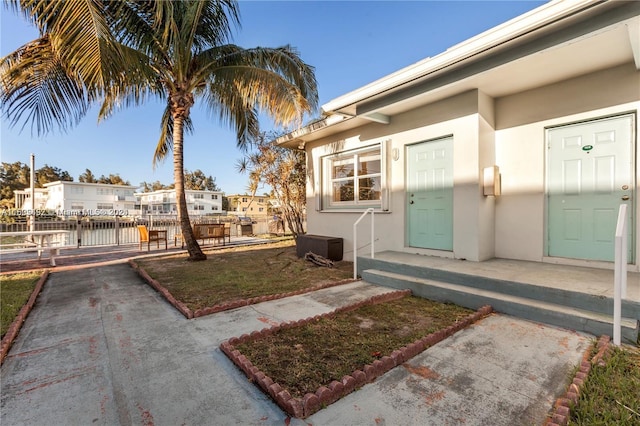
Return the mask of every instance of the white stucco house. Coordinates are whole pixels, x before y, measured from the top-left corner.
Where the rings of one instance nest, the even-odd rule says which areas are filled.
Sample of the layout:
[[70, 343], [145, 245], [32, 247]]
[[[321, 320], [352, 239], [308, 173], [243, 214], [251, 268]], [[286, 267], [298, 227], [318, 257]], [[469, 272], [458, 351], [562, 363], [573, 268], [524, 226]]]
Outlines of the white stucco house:
[[[135, 195], [142, 214], [177, 214], [177, 207], [176, 194], [174, 189], [168, 189], [142, 193], [136, 193]], [[190, 216], [203, 215], [215, 215], [224, 214], [222, 207], [222, 202], [223, 192], [219, 191], [197, 190], [185, 190], [188, 213]]]
[[620, 203], [628, 205], [630, 269], [637, 271], [640, 264], [638, 222], [638, 113], [640, 109], [640, 1], [552, 1], [436, 55], [421, 61], [323, 104], [323, 118], [276, 140], [281, 145], [306, 151], [308, 176], [307, 195], [307, 233], [344, 238], [344, 259], [353, 259], [355, 246], [366, 253], [371, 235], [368, 226], [362, 227], [354, 243], [352, 225], [368, 207], [375, 209], [375, 251], [389, 250], [476, 261], [501, 258], [609, 268], [614, 255], [613, 240]]
[[[134, 196], [135, 186], [61, 181], [55, 181], [43, 185], [44, 189], [36, 188], [36, 208], [55, 210], [59, 216], [70, 216], [81, 212], [86, 215], [107, 216], [116, 214], [121, 215], [133, 215], [136, 201]], [[16, 207], [22, 209], [31, 209], [30, 190], [26, 189], [22, 191], [16, 191]]]

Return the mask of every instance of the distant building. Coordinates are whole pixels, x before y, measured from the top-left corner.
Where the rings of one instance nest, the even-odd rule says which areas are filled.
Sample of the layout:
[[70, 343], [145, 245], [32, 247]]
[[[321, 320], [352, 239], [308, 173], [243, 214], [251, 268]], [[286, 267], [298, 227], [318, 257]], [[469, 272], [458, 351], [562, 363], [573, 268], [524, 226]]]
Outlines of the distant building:
[[[177, 214], [177, 207], [176, 194], [174, 189], [169, 189], [135, 194], [141, 214]], [[222, 210], [222, 191], [194, 190], [185, 190], [188, 213], [190, 216], [195, 215], [219, 215], [227, 213]]]
[[253, 196], [245, 194], [231, 194], [226, 196], [229, 203], [229, 214], [236, 216], [263, 217], [273, 214], [276, 201], [274, 198], [264, 195], [260, 196], [260, 195]]
[[35, 206], [32, 205], [31, 198], [31, 194], [30, 189], [22, 190], [14, 190], [14, 207], [18, 209], [29, 210], [33, 208], [38, 209], [45, 209], [48, 196], [48, 190], [44, 188], [34, 188]]
[[[37, 188], [35, 192], [35, 208], [53, 210], [60, 216], [81, 215], [135, 215], [135, 201], [134, 193], [137, 187], [128, 185], [119, 185], [62, 181], [55, 181], [43, 185], [45, 188]], [[25, 189], [21, 191], [15, 191], [15, 204], [17, 209], [31, 209], [33, 205], [31, 201], [30, 189]]]
[[[150, 214], [177, 214], [177, 203], [174, 189], [164, 190], [142, 193], [136, 193], [136, 186], [60, 181], [44, 184], [44, 188], [35, 188], [35, 209], [54, 210], [58, 216], [74, 216], [78, 215], [93, 216], [136, 216]], [[189, 216], [204, 215], [214, 215], [227, 214], [222, 208], [222, 191], [192, 190], [185, 190]], [[15, 191], [15, 208], [26, 210], [32, 209], [30, 189], [23, 190]]]

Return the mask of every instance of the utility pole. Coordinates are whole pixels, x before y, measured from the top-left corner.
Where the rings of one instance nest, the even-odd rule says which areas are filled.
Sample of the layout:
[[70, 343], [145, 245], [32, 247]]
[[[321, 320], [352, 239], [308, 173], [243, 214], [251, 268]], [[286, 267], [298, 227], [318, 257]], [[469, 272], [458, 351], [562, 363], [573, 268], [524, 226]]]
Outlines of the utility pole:
[[31, 232], [35, 231], [36, 210], [35, 199], [35, 157], [33, 153], [30, 156], [30, 187], [31, 207], [31, 211], [29, 223], [29, 231]]

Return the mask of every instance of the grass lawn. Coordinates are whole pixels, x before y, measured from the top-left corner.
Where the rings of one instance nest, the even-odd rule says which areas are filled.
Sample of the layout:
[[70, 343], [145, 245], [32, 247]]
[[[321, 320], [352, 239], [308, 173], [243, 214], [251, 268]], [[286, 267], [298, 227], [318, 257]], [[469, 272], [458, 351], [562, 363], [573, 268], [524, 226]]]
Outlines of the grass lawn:
[[237, 349], [260, 370], [285, 389], [295, 398], [301, 398], [307, 393], [315, 393], [320, 386], [326, 386], [333, 380], [339, 381], [344, 377], [384, 356], [390, 356], [392, 352], [434, 332], [443, 329], [474, 312], [454, 305], [435, 302], [412, 296], [393, 301], [364, 306], [352, 311], [340, 312], [332, 318], [324, 317], [299, 327], [287, 328], [249, 342], [236, 345]]
[[594, 365], [587, 377], [577, 405], [571, 411], [570, 425], [608, 425], [625, 426], [640, 425], [640, 348], [626, 348], [622, 349], [615, 347], [605, 366]]
[[151, 258], [137, 261], [138, 265], [159, 282], [178, 300], [182, 302], [193, 311], [227, 302], [275, 294], [291, 292], [351, 278], [353, 264], [349, 262], [337, 262], [334, 268], [320, 267], [297, 257], [293, 239], [260, 246], [242, 247], [215, 250], [207, 253], [208, 259], [200, 262], [188, 261], [184, 254]]
[[6, 275], [0, 275], [0, 335], [3, 337], [19, 312], [22, 307], [27, 302], [39, 279], [42, 274], [35, 272], [21, 273]]

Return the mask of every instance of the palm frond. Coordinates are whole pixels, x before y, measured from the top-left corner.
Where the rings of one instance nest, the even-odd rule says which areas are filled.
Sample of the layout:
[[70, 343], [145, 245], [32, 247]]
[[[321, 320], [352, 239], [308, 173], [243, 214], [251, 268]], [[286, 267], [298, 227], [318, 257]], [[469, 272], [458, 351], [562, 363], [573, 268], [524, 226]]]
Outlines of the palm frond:
[[154, 170], [159, 161], [163, 161], [173, 148], [173, 121], [171, 115], [170, 106], [166, 107], [163, 113], [160, 126], [161, 133], [154, 153], [152, 162]]
[[[158, 162], [164, 161], [169, 153], [171, 153], [173, 149], [173, 119], [171, 113], [171, 107], [169, 103], [163, 113], [160, 128], [160, 137], [156, 146], [152, 162], [154, 168], [157, 166]], [[192, 134], [194, 130], [193, 123], [190, 118], [185, 118], [184, 123], [184, 131], [188, 134]]]
[[0, 101], [1, 107], [11, 126], [16, 125], [23, 120], [22, 130], [30, 121], [32, 133], [43, 135], [57, 128], [64, 131], [77, 124], [87, 111], [90, 103], [84, 90], [84, 86], [70, 74], [54, 51], [49, 37], [45, 36], [23, 46], [16, 51], [2, 59], [0, 63]]
[[159, 77], [155, 67], [150, 64], [150, 58], [143, 53], [139, 51], [126, 46], [122, 46], [123, 57], [124, 55], [137, 65], [131, 67], [130, 72], [124, 73], [120, 75], [115, 79], [111, 81], [105, 92], [102, 106], [99, 112], [98, 118], [99, 122], [109, 117], [120, 108], [142, 105], [151, 98], [166, 99], [167, 93], [165, 86], [159, 83]]
[[123, 70], [119, 67], [122, 62], [116, 43], [110, 28], [112, 17], [106, 12], [105, 3], [101, 0], [77, 0], [59, 1], [37, 0], [21, 0], [13, 3], [23, 11], [38, 28], [41, 34], [48, 34], [51, 39], [52, 48], [64, 63], [69, 72], [76, 74], [78, 78], [82, 80], [89, 96], [96, 99], [108, 80], [119, 73]]
[[271, 71], [292, 84], [299, 90], [301, 96], [305, 98], [311, 110], [316, 110], [318, 101], [317, 92], [317, 83], [315, 77], [314, 67], [307, 64], [301, 59], [296, 49], [288, 45], [276, 48], [259, 47], [251, 49], [238, 49], [233, 53], [227, 53], [225, 56], [225, 61], [228, 66], [235, 65], [247, 65], [259, 69]]
[[194, 73], [194, 78], [198, 80], [207, 79], [212, 87], [217, 89], [233, 84], [244, 98], [245, 103], [268, 113], [278, 125], [299, 124], [304, 113], [313, 113], [317, 108], [317, 87], [313, 67], [307, 65], [298, 58], [294, 50], [287, 46], [275, 49], [267, 48], [245, 49], [232, 45], [213, 47], [197, 56], [199, 61], [198, 74]]
[[260, 132], [258, 111], [246, 102], [244, 98], [234, 85], [230, 84], [215, 85], [211, 84], [207, 88], [203, 93], [202, 98], [206, 109], [211, 115], [216, 116], [219, 121], [224, 125], [234, 129], [236, 132], [237, 145], [241, 150], [246, 150], [254, 139], [258, 137]]

